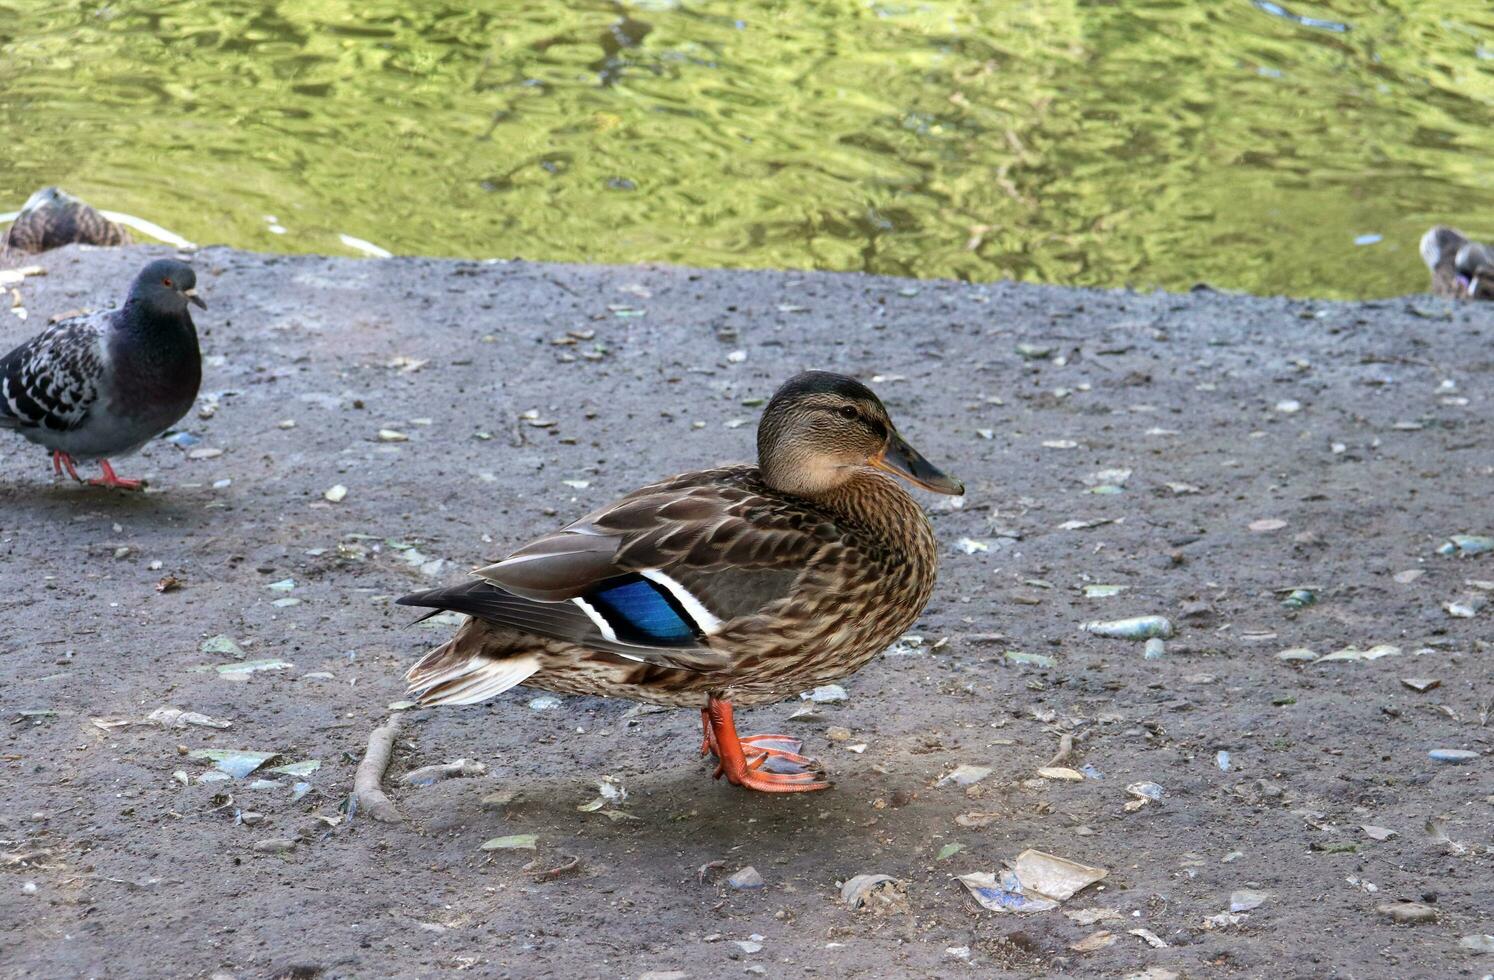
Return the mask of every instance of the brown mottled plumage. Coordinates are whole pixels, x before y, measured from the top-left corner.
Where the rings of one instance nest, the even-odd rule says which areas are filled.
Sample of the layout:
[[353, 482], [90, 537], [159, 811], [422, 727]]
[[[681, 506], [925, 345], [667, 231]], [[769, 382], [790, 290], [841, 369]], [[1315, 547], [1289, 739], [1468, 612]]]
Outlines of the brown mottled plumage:
[[1420, 253], [1431, 274], [1433, 295], [1455, 299], [1494, 300], [1494, 248], [1486, 244], [1469, 240], [1462, 232], [1440, 225], [1432, 228], [1423, 237], [1420, 244]]
[[88, 204], [56, 187], [46, 187], [31, 195], [6, 233], [0, 250], [37, 253], [75, 243], [105, 246], [128, 244], [132, 239], [125, 229], [109, 220]]
[[937, 562], [935, 539], [919, 504], [885, 470], [940, 493], [963, 493], [963, 487], [934, 468], [898, 435], [876, 395], [849, 377], [810, 371], [784, 384], [767, 408], [759, 427], [759, 463], [686, 474], [640, 489], [484, 569], [468, 584], [404, 597], [402, 603], [468, 613], [471, 617], [449, 642], [423, 657], [409, 672], [412, 694], [423, 704], [475, 703], [520, 683], [558, 693], [612, 696], [703, 711], [707, 748], [720, 756], [724, 773], [735, 783], [773, 792], [823, 788], [817, 768], [783, 735], [742, 740], [761, 754], [744, 758], [731, 721], [730, 706], [774, 702], [856, 671], [913, 624], [933, 591]]

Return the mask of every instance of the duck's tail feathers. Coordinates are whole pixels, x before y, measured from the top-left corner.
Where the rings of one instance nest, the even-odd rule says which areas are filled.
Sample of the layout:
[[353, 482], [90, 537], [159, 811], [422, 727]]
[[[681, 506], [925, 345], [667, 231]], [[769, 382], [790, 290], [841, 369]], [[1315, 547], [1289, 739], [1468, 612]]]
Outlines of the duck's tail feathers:
[[500, 694], [522, 683], [541, 668], [539, 660], [533, 653], [493, 658], [483, 652], [480, 638], [467, 635], [465, 629], [447, 643], [425, 655], [407, 673], [411, 698], [423, 706], [476, 704]]

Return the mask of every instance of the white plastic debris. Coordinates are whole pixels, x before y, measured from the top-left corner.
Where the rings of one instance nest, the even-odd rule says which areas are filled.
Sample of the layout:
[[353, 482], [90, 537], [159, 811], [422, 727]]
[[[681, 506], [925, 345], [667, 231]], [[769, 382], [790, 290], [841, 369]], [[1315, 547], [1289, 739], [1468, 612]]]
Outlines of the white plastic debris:
[[1121, 620], [1088, 622], [1081, 625], [1081, 630], [1098, 636], [1122, 639], [1133, 639], [1168, 638], [1173, 635], [1173, 625], [1167, 617], [1153, 615], [1129, 618]]
[[998, 876], [987, 871], [957, 876], [983, 908], [1000, 912], [1037, 912], [1051, 910], [1083, 889], [1108, 876], [1108, 869], [1086, 865], [1030, 848], [1019, 854]]

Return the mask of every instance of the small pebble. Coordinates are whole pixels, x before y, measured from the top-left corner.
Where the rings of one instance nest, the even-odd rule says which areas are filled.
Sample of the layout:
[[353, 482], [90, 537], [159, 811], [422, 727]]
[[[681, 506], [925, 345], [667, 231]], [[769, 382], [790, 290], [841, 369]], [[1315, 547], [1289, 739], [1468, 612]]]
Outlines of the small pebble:
[[765, 881], [753, 866], [747, 866], [727, 877], [727, 884], [731, 887], [738, 890], [758, 890], [765, 887]]
[[1378, 906], [1377, 911], [1399, 924], [1416, 924], [1431, 923], [1437, 920], [1436, 910], [1427, 905], [1415, 902], [1396, 902]]

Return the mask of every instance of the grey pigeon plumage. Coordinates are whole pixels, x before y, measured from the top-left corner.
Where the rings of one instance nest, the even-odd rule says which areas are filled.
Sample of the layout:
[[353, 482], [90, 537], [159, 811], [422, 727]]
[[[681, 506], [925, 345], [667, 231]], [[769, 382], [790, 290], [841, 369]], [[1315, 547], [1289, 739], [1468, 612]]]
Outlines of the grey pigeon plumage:
[[206, 307], [195, 291], [195, 274], [189, 265], [171, 258], [150, 262], [135, 279], [121, 308], [62, 319], [0, 359], [0, 429], [10, 429], [51, 451], [54, 470], [80, 480], [74, 466], [80, 460], [99, 460], [104, 476], [89, 483], [138, 490], [141, 481], [119, 479], [107, 459], [131, 454], [180, 419], [194, 403], [201, 380], [201, 357], [195, 328], [186, 306], [190, 302]]
[[74, 243], [107, 246], [129, 244], [132, 239], [125, 229], [111, 221], [85, 202], [56, 187], [45, 187], [30, 196], [0, 243], [0, 252], [9, 251], [36, 253]]

